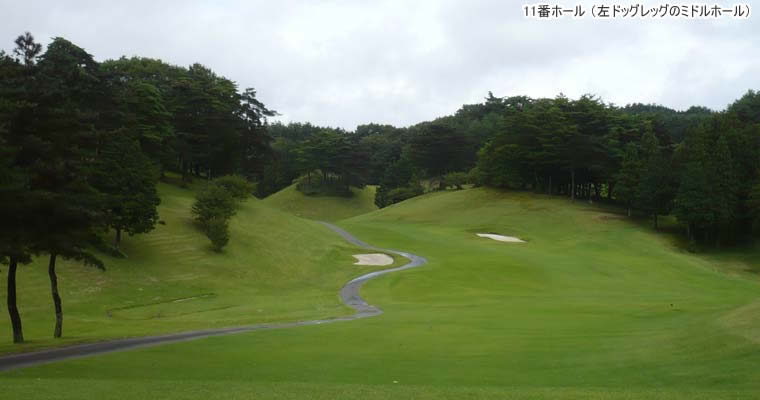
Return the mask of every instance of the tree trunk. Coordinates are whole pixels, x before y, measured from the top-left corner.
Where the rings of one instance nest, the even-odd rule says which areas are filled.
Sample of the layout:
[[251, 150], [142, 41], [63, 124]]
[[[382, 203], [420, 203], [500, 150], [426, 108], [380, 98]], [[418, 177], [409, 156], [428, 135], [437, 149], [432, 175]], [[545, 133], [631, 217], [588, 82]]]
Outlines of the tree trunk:
[[553, 176], [549, 175], [548, 180], [548, 194], [551, 195], [552, 195], [552, 177]]
[[13, 332], [13, 343], [20, 343], [24, 342], [21, 319], [17, 308], [16, 299], [16, 277], [17, 263], [18, 259], [14, 256], [9, 256], [9, 263], [7, 287], [7, 305]]
[[61, 299], [59, 295], [57, 281], [57, 277], [55, 269], [57, 255], [53, 253], [54, 254], [50, 254], [49, 266], [48, 271], [50, 280], [52, 297], [53, 299], [56, 317], [56, 321], [54, 331], [54, 338], [60, 338], [62, 334], [62, 323], [63, 319]]
[[575, 199], [575, 192], [576, 188], [575, 181], [575, 172], [574, 167], [571, 171], [571, 201], [574, 201]]
[[654, 227], [657, 231], [658, 227], [658, 216], [657, 212], [655, 212], [653, 213], [654, 221]]
[[632, 213], [631, 207], [629, 203], [629, 205], [627, 211], [628, 218], [629, 217], [631, 217]]
[[118, 250], [120, 248], [121, 234], [121, 228], [116, 228], [116, 233], [114, 243], [114, 248]]
[[182, 179], [183, 182], [190, 182], [190, 168], [189, 164], [186, 160], [182, 159], [181, 161]]

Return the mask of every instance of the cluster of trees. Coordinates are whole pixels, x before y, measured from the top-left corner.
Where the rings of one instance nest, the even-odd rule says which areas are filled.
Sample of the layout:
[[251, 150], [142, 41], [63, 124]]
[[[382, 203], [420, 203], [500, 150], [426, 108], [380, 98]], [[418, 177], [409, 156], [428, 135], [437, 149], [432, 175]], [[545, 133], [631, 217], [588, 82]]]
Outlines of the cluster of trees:
[[[62, 335], [62, 307], [57, 288], [56, 259], [76, 259], [103, 269], [103, 264], [91, 249], [108, 248], [117, 253], [122, 233], [135, 234], [151, 231], [158, 220], [156, 184], [166, 170], [180, 172], [186, 182], [194, 176], [212, 177], [236, 172], [250, 178], [261, 176], [271, 156], [265, 118], [275, 114], [256, 99], [253, 88], [238, 92], [235, 83], [198, 64], [185, 68], [168, 65], [159, 60], [136, 58], [97, 62], [85, 50], [62, 38], [54, 38], [46, 50], [28, 33], [17, 37], [12, 53], [0, 52], [0, 221], [0, 261], [8, 265], [7, 303], [15, 342], [23, 342], [22, 324], [16, 303], [16, 274], [19, 264], [29, 263], [33, 256], [48, 255], [52, 297], [56, 310], [55, 338]], [[101, 238], [109, 230], [115, 233], [114, 247], [103, 245]]]
[[235, 214], [240, 203], [249, 197], [253, 191], [253, 185], [240, 175], [229, 175], [217, 178], [205, 185], [197, 194], [191, 212], [195, 220], [201, 227], [211, 242], [214, 251], [221, 252], [228, 242], [230, 237], [229, 232], [229, 221]]
[[[376, 205], [383, 207], [423, 193], [422, 181], [439, 190], [448, 187], [460, 188], [464, 183], [529, 190], [576, 199], [615, 201], [633, 211], [650, 215], [656, 228], [659, 215], [675, 215], [684, 227], [684, 232], [695, 242], [717, 244], [737, 241], [747, 237], [758, 223], [760, 193], [760, 94], [751, 91], [722, 112], [714, 112], [701, 106], [680, 112], [659, 105], [637, 104], [618, 107], [588, 95], [573, 100], [563, 96], [535, 99], [524, 96], [500, 98], [490, 93], [483, 103], [465, 105], [452, 115], [404, 128], [375, 124], [361, 125], [349, 132], [304, 124], [272, 125], [271, 129], [278, 166], [278, 185], [271, 185], [274, 190], [284, 187], [301, 175], [309, 182], [312, 171], [335, 171], [335, 176], [352, 173], [363, 183], [378, 185]], [[334, 155], [328, 150], [341, 148], [333, 144], [321, 147], [317, 144], [326, 131], [344, 146], [341, 154], [356, 155], [345, 171], [314, 162], [323, 154], [328, 162]]]
[[398, 128], [388, 125], [371, 124], [361, 125], [354, 131], [314, 126], [308, 123], [272, 124], [267, 129], [273, 140], [272, 146], [274, 162], [269, 165], [269, 174], [258, 182], [258, 195], [264, 196], [291, 184], [296, 179], [300, 177], [298, 188], [306, 193], [350, 194], [349, 187], [362, 187], [366, 184], [379, 185], [376, 203], [382, 207], [421, 194], [423, 190], [420, 181], [428, 178], [435, 179], [442, 188], [446, 186], [442, 177], [448, 173], [466, 170], [475, 164], [477, 146], [468, 137], [446, 123], [435, 122], [421, 124], [406, 128]]
[[268, 132], [273, 139], [272, 147], [273, 157], [266, 174], [257, 184], [257, 196], [265, 196], [291, 184], [294, 179], [302, 177], [297, 187], [305, 194], [325, 194], [345, 196], [351, 196], [350, 187], [363, 188], [367, 179], [366, 148], [360, 144], [357, 137], [341, 129], [319, 127], [306, 123], [293, 123], [286, 125], [276, 123], [268, 126]]
[[570, 198], [607, 199], [620, 202], [629, 208], [642, 211], [652, 216], [656, 229], [659, 215], [674, 214], [683, 225], [688, 236], [695, 242], [710, 243], [733, 242], [749, 235], [757, 212], [752, 191], [760, 181], [760, 94], [751, 91], [719, 114], [698, 106], [680, 113], [657, 106], [633, 105], [621, 108], [606, 104], [589, 95], [572, 101], [563, 96], [552, 99], [504, 99], [501, 107], [498, 132], [480, 149], [474, 174], [480, 183], [491, 186], [530, 189], [540, 192], [565, 195]]
[[258, 179], [264, 173], [263, 168], [268, 163], [271, 156], [269, 149], [270, 139], [266, 132], [266, 118], [277, 114], [256, 99], [256, 90], [248, 88], [240, 92], [235, 82], [216, 74], [208, 68], [200, 64], [194, 64], [187, 68], [171, 65], [155, 59], [134, 57], [108, 60], [100, 64], [101, 77], [106, 84], [124, 86], [125, 93], [124, 104], [134, 116], [133, 120], [142, 148], [160, 167], [162, 171], [167, 170], [181, 172], [184, 181], [190, 181], [193, 176], [209, 179], [227, 174], [240, 174], [250, 179]]

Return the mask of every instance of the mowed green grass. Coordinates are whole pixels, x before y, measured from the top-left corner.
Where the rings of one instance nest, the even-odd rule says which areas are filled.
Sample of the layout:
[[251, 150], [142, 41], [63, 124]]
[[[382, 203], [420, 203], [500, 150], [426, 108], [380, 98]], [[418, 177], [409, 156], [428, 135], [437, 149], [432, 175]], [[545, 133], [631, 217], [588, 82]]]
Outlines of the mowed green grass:
[[374, 211], [378, 209], [374, 202], [376, 186], [366, 186], [362, 189], [351, 188], [353, 196], [347, 197], [326, 196], [322, 195], [307, 196], [297, 190], [294, 184], [264, 199], [260, 202], [265, 205], [303, 218], [333, 222]]
[[[730, 262], [690, 254], [675, 247], [667, 236], [652, 233], [648, 228], [582, 203], [571, 204], [565, 199], [483, 189], [428, 194], [369, 214], [341, 221], [340, 225], [372, 244], [414, 252], [429, 258], [429, 265], [369, 281], [361, 293], [371, 303], [381, 306], [385, 313], [377, 317], [342, 323], [233, 335], [57, 363], [0, 374], [5, 393], [17, 397], [51, 398], [114, 397], [129, 399], [146, 397], [223, 399], [250, 398], [380, 399], [385, 398], [426, 399], [506, 398], [557, 399], [648, 398], [673, 399], [759, 398], [760, 392], [760, 286], [756, 275], [737, 271], [735, 258]], [[528, 241], [523, 244], [502, 243], [474, 236], [480, 231], [517, 236]]]
[[[105, 272], [73, 262], [60, 261], [57, 269], [64, 310], [64, 337], [58, 341], [52, 338], [54, 316], [47, 272], [47, 257], [38, 258], [34, 263], [20, 268], [18, 274], [18, 299], [27, 343], [19, 346], [11, 344], [11, 330], [7, 312], [0, 313], [0, 354], [103, 339], [232, 326], [275, 321], [290, 321], [331, 317], [350, 314], [352, 310], [340, 302], [338, 292], [345, 281], [377, 267], [353, 266], [353, 255], [358, 250], [320, 224], [266, 207], [254, 199], [247, 200], [231, 221], [231, 241], [222, 254], [214, 253], [207, 239], [191, 220], [190, 210], [194, 194], [191, 190], [161, 183], [159, 190], [162, 200], [158, 213], [166, 223], [148, 234], [123, 238], [122, 249], [129, 258], [118, 259], [102, 256], [108, 268]], [[0, 298], [6, 298], [6, 270], [0, 267]]]

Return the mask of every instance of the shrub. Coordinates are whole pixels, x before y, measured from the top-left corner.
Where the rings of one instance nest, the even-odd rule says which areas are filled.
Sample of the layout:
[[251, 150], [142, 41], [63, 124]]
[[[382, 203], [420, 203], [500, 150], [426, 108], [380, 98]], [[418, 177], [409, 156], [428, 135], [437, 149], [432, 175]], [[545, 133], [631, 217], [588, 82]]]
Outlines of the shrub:
[[254, 186], [245, 177], [238, 175], [226, 175], [213, 180], [212, 183], [223, 188], [229, 192], [234, 199], [243, 200], [249, 197], [254, 192]]
[[390, 189], [383, 186], [379, 187], [376, 192], [375, 203], [380, 209], [390, 205], [403, 201], [407, 199], [421, 195], [424, 191], [422, 187], [419, 184], [415, 185]]
[[208, 223], [206, 229], [206, 236], [211, 240], [212, 247], [215, 252], [221, 252], [224, 246], [226, 246], [230, 239], [228, 221], [222, 218], [213, 218]]
[[321, 195], [328, 196], [351, 197], [353, 194], [348, 185], [337, 179], [329, 179], [325, 180], [321, 175], [313, 174], [310, 178], [304, 177], [299, 178], [296, 185], [296, 189], [305, 195], [310, 196], [316, 196]]
[[468, 175], [462, 172], [452, 172], [444, 175], [443, 179], [445, 183], [445, 187], [450, 187], [452, 186], [456, 188], [454, 189], [461, 190], [463, 185], [468, 183]]
[[208, 184], [198, 192], [195, 203], [193, 204], [191, 212], [195, 220], [201, 224], [205, 230], [208, 226], [210, 221], [216, 218], [220, 218], [226, 220], [232, 217], [236, 211], [237, 202], [229, 192], [221, 186], [214, 184]]
[[479, 168], [477, 167], [473, 167], [467, 174], [467, 178], [468, 182], [473, 184], [476, 187], [482, 186], [484, 184], [484, 180], [483, 175]]

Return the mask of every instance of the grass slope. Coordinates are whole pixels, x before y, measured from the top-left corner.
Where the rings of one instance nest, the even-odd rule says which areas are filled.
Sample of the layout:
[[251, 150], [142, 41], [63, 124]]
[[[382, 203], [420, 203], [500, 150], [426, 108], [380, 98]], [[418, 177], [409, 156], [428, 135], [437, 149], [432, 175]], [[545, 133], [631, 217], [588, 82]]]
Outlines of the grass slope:
[[[322, 225], [266, 207], [254, 199], [247, 201], [231, 221], [231, 242], [221, 255], [211, 251], [209, 241], [192, 222], [189, 212], [193, 199], [193, 191], [163, 184], [159, 188], [162, 202], [158, 212], [167, 225], [159, 225], [149, 234], [123, 238], [122, 250], [130, 257], [122, 260], [104, 257], [108, 270], [104, 272], [72, 262], [60, 261], [57, 269], [64, 310], [64, 339], [52, 340], [54, 319], [45, 257], [18, 270], [18, 297], [27, 343], [21, 346], [11, 345], [11, 331], [7, 313], [0, 313], [0, 353], [110, 338], [142, 335], [275, 321], [312, 319], [349, 314], [351, 310], [341, 304], [337, 294], [343, 283], [363, 272], [371, 271], [373, 267], [352, 266], [357, 250]], [[7, 278], [4, 267], [0, 282], [0, 297], [5, 299]]]
[[[345, 323], [218, 337], [37, 367], [1, 374], [6, 394], [46, 399], [93, 397], [118, 391], [123, 398], [195, 398], [438, 399], [484, 398], [581, 399], [624, 398], [699, 399], [760, 397], [760, 288], [756, 276], [738, 272], [719, 259], [699, 257], [676, 249], [666, 236], [654, 234], [644, 227], [594, 207], [557, 198], [480, 189], [430, 194], [342, 222], [342, 226], [374, 245], [408, 250], [429, 258], [429, 265], [370, 281], [362, 295], [386, 311], [379, 317]], [[509, 244], [476, 237], [475, 232], [491, 232], [521, 237], [529, 243]]]
[[378, 210], [374, 201], [376, 186], [366, 186], [362, 189], [351, 188], [353, 196], [349, 197], [321, 196], [307, 196], [298, 191], [294, 184], [262, 200], [262, 204], [303, 218], [333, 222]]

